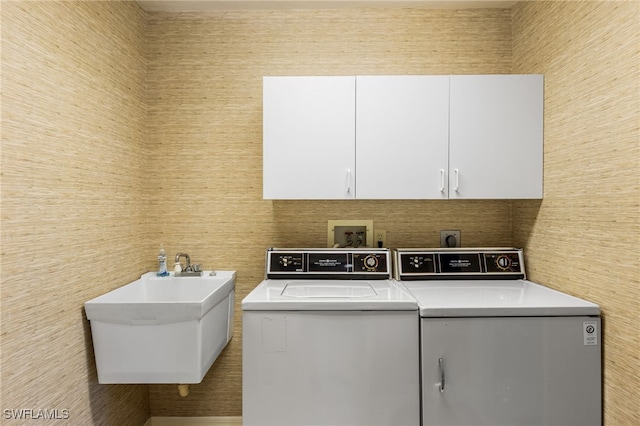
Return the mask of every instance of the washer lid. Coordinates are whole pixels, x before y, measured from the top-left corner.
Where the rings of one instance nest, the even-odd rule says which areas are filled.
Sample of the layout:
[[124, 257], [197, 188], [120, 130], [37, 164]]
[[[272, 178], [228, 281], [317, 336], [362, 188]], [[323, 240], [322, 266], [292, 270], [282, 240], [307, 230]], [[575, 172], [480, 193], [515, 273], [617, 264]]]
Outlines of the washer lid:
[[293, 281], [286, 284], [281, 294], [285, 297], [308, 298], [350, 298], [375, 297], [377, 294], [368, 281], [356, 281], [347, 285], [339, 284], [329, 281], [319, 281]]
[[241, 305], [243, 310], [261, 310], [278, 311], [287, 310], [298, 311], [307, 310], [311, 311], [378, 310], [392, 311], [397, 310], [418, 310], [418, 305], [414, 298], [403, 288], [397, 283], [391, 280], [291, 280], [267, 279], [260, 283], [248, 296], [244, 298]]
[[598, 305], [526, 280], [508, 280], [504, 281], [486, 280], [471, 281], [467, 280], [449, 280], [447, 281], [407, 281], [401, 282], [417, 300], [421, 317], [476, 317], [499, 316], [596, 316], [600, 314], [600, 309]]

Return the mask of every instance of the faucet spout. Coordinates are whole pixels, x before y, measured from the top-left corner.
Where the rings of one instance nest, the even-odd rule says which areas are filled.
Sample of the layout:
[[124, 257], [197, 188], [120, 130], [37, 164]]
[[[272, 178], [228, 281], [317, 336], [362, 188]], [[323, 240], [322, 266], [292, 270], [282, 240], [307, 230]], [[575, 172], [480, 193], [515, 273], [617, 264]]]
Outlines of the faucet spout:
[[190, 271], [191, 267], [189, 254], [185, 253], [177, 253], [175, 257], [175, 264], [180, 263], [180, 258], [184, 257], [185, 259], [185, 267], [181, 269], [184, 271]]

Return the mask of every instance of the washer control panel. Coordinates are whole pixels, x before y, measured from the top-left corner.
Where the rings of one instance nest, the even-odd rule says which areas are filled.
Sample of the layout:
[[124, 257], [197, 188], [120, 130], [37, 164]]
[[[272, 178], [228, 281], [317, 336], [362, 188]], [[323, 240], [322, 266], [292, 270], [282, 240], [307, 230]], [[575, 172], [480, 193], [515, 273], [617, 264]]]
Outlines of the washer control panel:
[[360, 279], [391, 279], [391, 254], [389, 249], [272, 249], [267, 250], [266, 271], [267, 278], [299, 278], [303, 276], [307, 278]]
[[397, 249], [394, 253], [395, 267], [395, 278], [401, 280], [450, 279], [525, 279], [523, 253], [521, 249], [509, 248], [497, 248], [492, 249]]

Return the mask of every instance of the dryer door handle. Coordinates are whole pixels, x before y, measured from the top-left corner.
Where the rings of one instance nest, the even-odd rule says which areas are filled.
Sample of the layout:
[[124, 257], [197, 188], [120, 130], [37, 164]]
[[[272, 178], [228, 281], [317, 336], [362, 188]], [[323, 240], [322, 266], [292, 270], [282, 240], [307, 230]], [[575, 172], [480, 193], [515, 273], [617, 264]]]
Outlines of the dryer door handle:
[[445, 389], [445, 377], [444, 360], [441, 356], [438, 361], [440, 376], [440, 380], [439, 389], [441, 393], [443, 393]]

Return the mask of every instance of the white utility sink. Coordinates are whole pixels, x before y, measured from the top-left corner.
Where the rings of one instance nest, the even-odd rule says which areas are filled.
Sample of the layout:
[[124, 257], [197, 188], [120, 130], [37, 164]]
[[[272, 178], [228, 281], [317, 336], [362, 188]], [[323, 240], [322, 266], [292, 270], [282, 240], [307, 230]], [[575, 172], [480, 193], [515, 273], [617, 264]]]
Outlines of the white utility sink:
[[91, 326], [99, 383], [173, 383], [186, 384], [199, 383], [232, 336], [236, 271], [204, 271], [201, 277], [157, 277], [154, 271], [143, 275], [139, 279], [85, 303], [85, 310]]

